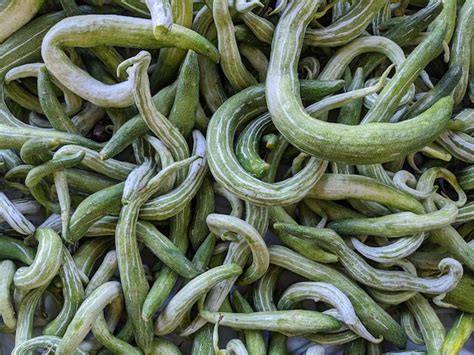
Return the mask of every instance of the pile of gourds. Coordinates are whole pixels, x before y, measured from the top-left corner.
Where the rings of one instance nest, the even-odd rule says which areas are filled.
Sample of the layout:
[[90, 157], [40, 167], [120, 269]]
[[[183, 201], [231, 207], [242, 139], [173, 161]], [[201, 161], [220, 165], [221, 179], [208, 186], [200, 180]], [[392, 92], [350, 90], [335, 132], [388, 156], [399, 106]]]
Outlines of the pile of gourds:
[[[474, 0], [205, 0], [7, 0], [0, 4], [0, 309], [2, 333], [14, 333], [14, 354], [28, 354], [41, 349], [59, 354], [302, 354], [323, 354], [327, 345], [338, 345], [345, 354], [457, 354], [474, 330], [474, 203], [471, 192], [474, 188]], [[454, 325], [439, 320], [444, 309], [458, 318]]]

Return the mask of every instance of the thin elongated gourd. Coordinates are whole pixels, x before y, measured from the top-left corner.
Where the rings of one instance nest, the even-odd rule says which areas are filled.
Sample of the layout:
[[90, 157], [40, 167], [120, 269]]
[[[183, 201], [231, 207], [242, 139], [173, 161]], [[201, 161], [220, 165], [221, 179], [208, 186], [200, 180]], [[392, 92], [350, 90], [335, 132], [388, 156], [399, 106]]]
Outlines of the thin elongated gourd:
[[61, 239], [57, 233], [50, 229], [42, 228], [36, 230], [35, 236], [39, 244], [33, 263], [29, 266], [20, 268], [16, 271], [14, 278], [15, 286], [19, 288], [26, 288], [31, 289], [40, 287], [48, 284], [56, 275], [61, 265], [62, 257], [62, 249], [63, 247]]
[[151, 355], [167, 354], [168, 355], [181, 355], [182, 353], [179, 347], [172, 342], [172, 341], [164, 339], [165, 338], [156, 338], [153, 342], [151, 351], [150, 352]]
[[99, 342], [107, 348], [115, 353], [122, 354], [141, 355], [142, 353], [139, 349], [116, 337], [112, 334], [108, 327], [108, 325], [103, 315], [99, 315], [95, 321], [91, 326], [91, 330], [94, 336], [97, 340]]
[[[155, 157], [156, 161], [161, 167], [161, 169], [165, 169], [175, 162], [170, 151], [160, 140], [155, 137], [150, 136], [146, 136], [145, 139], [155, 151]], [[176, 174], [172, 174], [163, 184], [160, 190], [164, 191], [168, 191], [172, 189], [176, 182]]]
[[82, 135], [86, 135], [92, 132], [94, 128], [104, 117], [106, 113], [105, 109], [97, 106], [90, 103], [86, 103], [83, 109], [71, 118], [72, 123], [77, 127], [78, 127], [79, 131]]
[[[142, 318], [146, 320], [150, 320], [161, 305], [166, 301], [178, 278], [178, 275], [168, 267], [163, 267], [156, 278], [152, 287], [147, 295], [143, 305]], [[190, 221], [191, 213], [190, 205], [187, 205], [183, 210], [171, 219], [170, 228], [170, 239], [183, 254], [185, 253], [188, 247], [188, 241], [186, 233]]]
[[[190, 50], [187, 54], [181, 67], [177, 82], [176, 98], [168, 118], [173, 125], [177, 127], [184, 137], [188, 138], [195, 125], [196, 115], [199, 99], [199, 74], [198, 57], [196, 53]], [[182, 104], [186, 101], [186, 105]]]
[[306, 109], [308, 114], [309, 114], [313, 117], [320, 117], [325, 114], [329, 111], [343, 106], [355, 100], [362, 98], [368, 99], [372, 95], [376, 95], [374, 94], [383, 88], [387, 80], [389, 74], [394, 66], [394, 64], [392, 64], [383, 72], [381, 76], [374, 85], [369, 85], [363, 88], [358, 89], [348, 92], [334, 95], [323, 99], [310, 105]]
[[115, 232], [116, 224], [118, 220], [118, 216], [107, 216], [102, 218], [96, 222], [90, 227], [85, 236], [89, 237], [108, 236], [113, 236]]
[[278, 267], [270, 266], [270, 267], [266, 274], [259, 280], [254, 288], [253, 297], [253, 304], [257, 311], [269, 311], [278, 310], [273, 300], [273, 295], [276, 284], [283, 270]]
[[[200, 56], [198, 56], [200, 76], [200, 90], [205, 102], [209, 108], [211, 112], [215, 112], [220, 105], [225, 101], [227, 97], [218, 71], [217, 64], [214, 63], [207, 58]], [[197, 32], [204, 36], [211, 41], [215, 40], [217, 35], [213, 21], [212, 12], [209, 7], [205, 6], [195, 15], [192, 28]]]
[[445, 329], [443, 325], [432, 307], [426, 299], [421, 294], [417, 294], [406, 302], [408, 308], [413, 315], [421, 331], [427, 350], [429, 354], [439, 354], [446, 334]]
[[229, 4], [227, 0], [214, 0], [212, 8], [214, 21], [217, 31], [219, 53], [221, 54], [221, 66], [224, 73], [234, 90], [239, 91], [253, 85], [257, 84], [257, 80], [252, 75], [243, 64], [235, 37], [233, 24], [229, 9]]
[[[106, 325], [110, 332], [114, 332], [117, 325], [120, 320], [122, 312], [124, 307], [123, 297], [124, 296], [120, 295], [114, 299], [110, 304], [107, 310], [107, 315], [108, 317], [106, 322], [104, 318], [104, 320]], [[100, 345], [101, 343], [96, 339], [92, 338], [91, 340], [85, 339], [80, 343], [79, 348], [92, 352], [97, 350], [101, 347]], [[100, 326], [100, 321], [96, 321], [92, 323], [95, 323], [99, 323]], [[104, 314], [100, 314], [97, 318], [99, 318]], [[93, 327], [91, 323], [91, 328]]]
[[[318, 59], [315, 57], [309, 56], [311, 57], [306, 57], [301, 59], [299, 65], [299, 69], [305, 77], [306, 79], [311, 80], [315, 79], [318, 75], [320, 73], [321, 65]], [[348, 91], [352, 89], [361, 88], [359, 87], [351, 87], [353, 88], [348, 88]], [[355, 80], [352, 80], [351, 85], [352, 86], [354, 81]]]
[[79, 129], [74, 124], [68, 116], [67, 113], [55, 95], [53, 90], [52, 81], [49, 73], [45, 66], [40, 66], [38, 74], [38, 94], [42, 110], [48, 119], [54, 129], [74, 134], [79, 134]]
[[[428, 27], [428, 31], [432, 31], [439, 23], [443, 22], [447, 22], [447, 30], [444, 39], [446, 43], [450, 43], [455, 29], [457, 19], [457, 15], [458, 5], [456, 1], [449, 0], [442, 3], [443, 5], [443, 9], [441, 13], [430, 23]], [[437, 3], [428, 3], [427, 7], [435, 5]]]
[[209, 233], [207, 237], [199, 247], [196, 251], [194, 257], [193, 255], [192, 261], [193, 265], [199, 270], [204, 270], [209, 267], [209, 265], [216, 247], [216, 236], [211, 233]]
[[0, 150], [0, 160], [3, 164], [2, 171], [5, 169], [10, 169], [14, 167], [22, 164], [22, 158], [21, 160], [19, 156], [16, 151], [5, 149], [7, 150]]
[[305, 44], [319, 47], [323, 46], [334, 47], [340, 46], [358, 37], [365, 29], [381, 8], [384, 6], [385, 2], [380, 0], [362, 0], [350, 9], [350, 11], [333, 23], [323, 29], [311, 29], [306, 32], [305, 37]]
[[[186, 54], [185, 50], [178, 48], [162, 48], [160, 51], [156, 67], [153, 72], [151, 78], [152, 88], [157, 86], [160, 88], [172, 81], [176, 73]], [[190, 0], [171, 0], [172, 22], [191, 29], [193, 18], [193, 2]]]
[[211, 355], [215, 353], [214, 351], [212, 335], [213, 335], [213, 325], [209, 323], [196, 332], [193, 338], [193, 342], [191, 352], [192, 355], [196, 355], [203, 354]]
[[79, 135], [78, 135], [51, 130], [28, 127], [14, 127], [3, 124], [0, 123], [0, 149], [20, 149], [24, 143], [33, 138], [45, 138], [58, 139], [63, 144], [77, 144], [93, 149], [98, 150], [102, 147], [100, 144]]
[[275, 28], [273, 24], [268, 20], [255, 14], [250, 11], [244, 13], [239, 16], [247, 26], [260, 41], [267, 44], [271, 44], [273, 33]]
[[16, 325], [16, 319], [14, 307], [12, 302], [11, 291], [13, 284], [13, 280], [14, 274], [16, 270], [15, 264], [10, 260], [5, 260], [0, 262], [0, 314], [2, 317], [3, 322], [7, 327], [11, 329], [15, 329]]
[[474, 203], [470, 202], [464, 206], [459, 209], [459, 211], [458, 215], [456, 219], [456, 223], [465, 223], [470, 221], [474, 219]]
[[71, 217], [69, 232], [65, 237], [68, 242], [74, 242], [80, 239], [87, 231], [90, 226], [96, 221], [105, 215], [112, 213], [118, 213], [120, 209], [120, 201], [123, 191], [124, 183], [119, 183], [90, 195], [78, 205]]
[[468, 191], [473, 190], [474, 188], [474, 167], [470, 165], [471, 166], [468, 166], [462, 170], [457, 174], [457, 178], [463, 190]]
[[349, 355], [356, 354], [368, 354], [367, 349], [367, 342], [360, 338], [352, 341], [348, 343], [344, 346], [344, 353]]
[[474, 287], [474, 279], [470, 274], [466, 273], [460, 281], [457, 287], [451, 291], [447, 293], [443, 300], [447, 304], [453, 305], [460, 310], [465, 312], [472, 313], [474, 308], [474, 305], [470, 296]]
[[24, 242], [17, 239], [2, 235], [0, 235], [0, 259], [4, 260], [6, 259], [19, 261], [26, 265], [29, 265], [33, 263], [35, 255], [35, 251], [31, 247], [27, 246]]
[[60, 276], [63, 287], [63, 292], [64, 302], [61, 310], [57, 317], [53, 320], [44, 328], [43, 333], [45, 335], [49, 335], [62, 336], [70, 322], [73, 318], [84, 298], [84, 290], [83, 285], [75, 264], [69, 252], [63, 247], [63, 263], [60, 270]]
[[373, 268], [352, 250], [348, 247], [339, 235], [331, 229], [321, 229], [288, 224], [276, 224], [274, 228], [280, 228], [297, 236], [306, 236], [319, 241], [320, 246], [338, 255], [342, 264], [350, 275], [363, 284], [377, 289], [395, 291], [415, 291], [432, 294], [439, 294], [447, 292], [453, 289], [462, 277], [463, 271], [462, 265], [456, 259], [450, 258], [446, 258], [441, 261], [438, 266], [441, 271], [447, 271], [447, 274], [436, 278], [418, 278], [406, 272], [388, 271]]
[[194, 216], [189, 233], [189, 238], [192, 245], [196, 250], [198, 245], [199, 246], [208, 235], [209, 229], [204, 221], [210, 213], [213, 213], [215, 208], [215, 197], [213, 189], [211, 184], [208, 178], [205, 178], [201, 186], [196, 195], [195, 202], [195, 212]]
[[[384, 206], [377, 202], [373, 202], [371, 198], [367, 200], [359, 200], [356, 195], [355, 198], [348, 198], [348, 201], [355, 210], [364, 214], [371, 216], [377, 216], [389, 214], [391, 211]], [[385, 184], [379, 186], [392, 186], [391, 180], [387, 176], [387, 175], [381, 164], [377, 164], [373, 165], [358, 165], [357, 170], [362, 174], [373, 179], [379, 183]], [[341, 172], [345, 174], [349, 174], [349, 171], [342, 170]], [[373, 187], [377, 190], [377, 183]], [[382, 169], [373, 168], [377, 166], [382, 168]], [[350, 180], [351, 179], [348, 175], [346, 179]], [[329, 209], [333, 210], [332, 205]], [[377, 197], [375, 200], [378, 201]]]
[[342, 291], [351, 301], [358, 316], [371, 333], [377, 336], [382, 335], [384, 339], [403, 346], [406, 340], [404, 333], [398, 324], [355, 283], [346, 276], [332, 268], [305, 258], [287, 248], [280, 246], [270, 246], [269, 249], [272, 264], [277, 265], [304, 277], [312, 281], [320, 281], [330, 283]]
[[48, 284], [46, 284], [27, 293], [22, 299], [20, 304], [18, 308], [17, 325], [15, 333], [15, 345], [17, 346], [28, 340], [32, 338], [33, 332], [33, 324], [35, 312], [37, 307], [40, 300], [43, 296]]
[[78, 347], [80, 343], [91, 329], [91, 325], [101, 313], [105, 307], [121, 295], [122, 290], [119, 282], [111, 281], [100, 286], [88, 297], [84, 301], [76, 312], [63, 337], [60, 341], [56, 350], [56, 354], [71, 354]]
[[[228, 353], [238, 355], [248, 355], [249, 353], [244, 343], [239, 339], [232, 339], [226, 344], [226, 349], [224, 350]], [[218, 353], [222, 352], [223, 351], [219, 351]]]
[[0, 192], [0, 214], [7, 223], [16, 231], [21, 234], [25, 235], [29, 235], [33, 234], [35, 230], [35, 226], [20, 212], [12, 201], [2, 192]]
[[169, 31], [171, 26], [173, 23], [173, 16], [170, 1], [168, 0], [145, 0], [145, 2], [151, 15], [152, 21], [152, 25], [153, 33], [157, 39], [160, 39], [160, 35]]
[[453, 93], [455, 103], [458, 104], [464, 97], [468, 85], [469, 75], [469, 68], [472, 62], [471, 56], [473, 51], [472, 46], [472, 38], [474, 34], [474, 24], [473, 20], [474, 16], [474, 1], [470, 0], [469, 1], [465, 1], [459, 12], [456, 27], [451, 46], [450, 66], [457, 64], [461, 65], [462, 69], [462, 76]]
[[275, 355], [284, 355], [288, 353], [287, 344], [287, 338], [285, 335], [278, 333], [272, 332], [274, 333], [270, 333], [270, 336], [268, 350], [268, 354]]
[[[245, 343], [245, 347], [247, 350], [249, 355], [254, 355], [258, 354], [267, 353], [264, 336], [262, 332], [248, 330], [244, 331]], [[236, 311], [240, 313], [250, 313], [254, 312], [253, 308], [247, 301], [238, 291], [234, 291], [232, 297], [233, 302], [233, 306]]]
[[81, 162], [82, 165], [90, 169], [114, 179], [120, 180], [124, 180], [128, 175], [136, 166], [128, 162], [111, 159], [104, 160], [100, 159], [99, 153], [94, 150], [78, 145], [65, 145], [58, 149], [54, 154], [55, 159], [71, 155], [78, 152], [83, 152], [84, 156]]
[[112, 238], [96, 238], [91, 240], [85, 241], [74, 254], [73, 258], [76, 265], [78, 269], [88, 277], [89, 277], [95, 264], [102, 256], [112, 244]]
[[117, 260], [116, 251], [112, 250], [107, 253], [104, 258], [101, 264], [94, 274], [90, 279], [84, 291], [85, 297], [87, 297], [97, 288], [104, 283], [110, 280], [110, 279], [118, 268]]
[[[176, 46], [185, 49], [191, 49], [198, 53], [206, 56], [215, 61], [219, 60], [219, 54], [211, 43], [195, 32], [179, 25], [174, 24], [166, 34], [160, 34], [159, 39], [154, 36], [150, 20], [114, 15], [82, 15], [68, 18], [55, 25], [44, 38], [42, 45], [42, 56], [48, 69], [64, 86], [85, 99], [101, 107], [126, 107], [133, 103], [132, 84], [129, 80], [118, 84], [108, 85], [98, 81], [84, 71], [74, 65], [67, 57], [61, 48], [66, 46], [79, 47], [92, 47], [105, 44], [113, 46], [147, 48], [172, 47]], [[76, 33], [81, 33], [80, 37]]]
[[[312, 260], [324, 263], [330, 263], [337, 262], [338, 258], [333, 254], [327, 252], [318, 247], [317, 244], [312, 241], [299, 238], [292, 236], [291, 234], [273, 229], [273, 231], [284, 244], [298, 252], [302, 255]], [[297, 222], [287, 213], [283, 207], [271, 207], [269, 212], [271, 225], [278, 223], [290, 223], [297, 224]]]
[[[463, 190], [470, 191], [469, 162], [474, 161], [474, 110], [466, 109], [466, 94], [451, 117], [456, 79], [473, 72], [468, 26], [471, 2], [413, 0], [392, 4], [378, 0], [339, 0], [334, 3], [277, 0], [274, 6], [287, 10], [275, 17], [268, 13], [269, 0], [218, 0], [193, 4], [190, 0], [115, 0], [85, 0], [94, 8], [79, 8], [73, 0], [59, 0], [71, 28], [58, 25], [47, 39], [64, 79], [59, 81], [44, 63], [22, 64], [38, 60], [47, 22], [38, 27], [34, 19], [0, 46], [0, 87], [0, 169], [6, 190], [0, 216], [0, 232], [28, 235], [26, 241], [0, 236], [0, 267], [17, 263], [20, 271], [38, 268], [42, 250], [29, 249], [39, 211], [48, 213], [37, 230], [49, 229], [61, 235], [59, 272], [38, 272], [44, 281], [29, 294], [24, 286], [9, 290], [18, 271], [10, 270], [0, 281], [0, 313], [6, 312], [5, 323], [16, 324], [16, 348], [28, 354], [43, 344], [60, 353], [88, 351], [104, 355], [114, 353], [179, 354], [182, 350], [161, 335], [193, 336], [193, 353], [286, 354], [288, 337], [300, 336], [318, 344], [346, 344], [345, 353], [381, 354], [382, 346], [371, 342], [382, 338], [403, 350], [407, 337], [416, 343], [426, 342], [428, 353], [440, 353], [445, 331], [428, 303], [471, 313], [473, 304], [468, 296], [474, 284], [468, 269], [474, 269], [473, 226], [474, 204]], [[121, 283], [108, 310], [105, 298], [98, 301], [100, 309], [79, 309], [89, 284], [88, 297], [116, 277]], [[318, 302], [318, 291], [303, 285], [325, 282], [335, 289], [319, 297], [336, 307], [320, 313], [303, 310], [305, 298]], [[233, 339], [221, 350], [218, 345], [218, 324], [223, 315], [229, 327], [237, 327], [241, 340]], [[235, 267], [241, 270], [208, 286], [197, 282], [218, 269]], [[235, 288], [241, 283], [252, 284], [255, 312]], [[280, 291], [282, 269], [297, 274], [299, 283]], [[314, 34], [330, 35], [320, 50], [307, 45]], [[64, 80], [101, 104], [105, 108], [83, 99], [63, 84]], [[50, 297], [60, 309], [59, 315], [42, 312]], [[213, 208], [224, 199], [229, 213], [217, 215]], [[219, 57], [241, 65], [236, 72], [225, 62], [219, 70]], [[39, 319], [42, 337], [30, 342]], [[176, 81], [180, 55], [189, 54]], [[400, 325], [391, 318], [393, 309], [402, 311]], [[15, 192], [25, 194], [27, 201], [10, 200]], [[250, 85], [265, 76], [269, 68], [267, 85]], [[211, 154], [211, 174], [207, 180], [207, 154]], [[460, 343], [471, 326], [456, 334]], [[312, 328], [320, 321], [328, 323], [317, 332]], [[399, 69], [384, 85], [393, 65]], [[273, 234], [264, 241], [270, 219]], [[154, 266], [147, 261], [150, 252], [157, 258]], [[104, 150], [101, 143], [112, 133], [112, 138]], [[81, 13], [108, 14], [104, 16], [75, 16]], [[195, 127], [193, 153], [189, 137]], [[48, 1], [42, 12], [53, 11]], [[218, 236], [231, 241], [215, 243]], [[128, 13], [151, 20], [123, 16]], [[449, 46], [457, 56], [450, 59]], [[119, 157], [106, 161], [128, 147]], [[0, 331], [13, 331], [3, 324]], [[320, 345], [307, 353], [321, 351]], [[296, 252], [277, 245], [281, 242]]]
[[[119, 294], [110, 304], [106, 312], [104, 312], [98, 316], [96, 320], [91, 324], [91, 331], [94, 324], [98, 324], [99, 327], [105, 323], [107, 329], [109, 334], [114, 332], [116, 327], [120, 320], [124, 309], [124, 305], [123, 296]], [[79, 347], [84, 350], [93, 351], [98, 350], [100, 347], [99, 343], [102, 344], [97, 338], [96, 339], [86, 340], [82, 341]], [[106, 321], [103, 314], [107, 314], [107, 321]], [[102, 317], [104, 323], [99, 320]], [[104, 336], [107, 338], [107, 335]]]
[[[0, 62], [2, 74], [12, 68], [39, 58], [40, 57], [39, 52], [42, 40], [47, 31], [56, 23], [65, 17], [65, 13], [62, 11], [47, 14], [37, 18], [27, 25], [20, 29], [9, 38], [0, 40], [3, 43], [0, 51]], [[8, 23], [7, 21], [2, 21], [2, 25]], [[37, 2], [37, 0], [33, 0], [29, 2]], [[15, 1], [11, 3], [19, 3], [19, 1]]]
[[[267, 114], [265, 114], [254, 120], [248, 124], [239, 136], [236, 146], [236, 156], [239, 162], [244, 169], [255, 177], [261, 179], [267, 172], [269, 168], [269, 164], [259, 156], [260, 141], [264, 131], [270, 127], [271, 123], [271, 117]], [[265, 120], [263, 116], [266, 116]]]
[[[383, 57], [386, 56], [390, 61], [398, 66], [402, 64], [405, 59], [405, 56], [402, 48], [390, 39], [378, 36], [372, 36], [368, 37], [361, 37], [351, 42], [337, 50], [328, 62], [321, 72], [318, 78], [321, 80], [338, 79], [342, 77], [347, 66], [359, 55], [366, 53], [370, 53], [374, 56], [379, 55]], [[363, 70], [362, 74], [368, 75]]]
[[62, 228], [61, 233], [62, 235], [66, 235], [68, 233], [70, 217], [71, 213], [71, 196], [69, 192], [69, 187], [67, 179], [67, 175], [64, 170], [58, 170], [53, 173], [54, 183], [58, 201], [59, 202]]
[[245, 313], [211, 312], [203, 310], [199, 314], [211, 323], [215, 323], [219, 322], [220, 325], [240, 329], [267, 330], [287, 334], [303, 334], [329, 331], [338, 329], [341, 325], [335, 318], [313, 311], [296, 310], [284, 311], [261, 312]]
[[440, 135], [437, 140], [437, 143], [452, 155], [458, 159], [470, 163], [474, 163], [474, 142], [471, 136], [461, 131], [457, 132], [448, 129], [442, 133]]
[[454, 203], [457, 207], [461, 208], [466, 204], [467, 200], [466, 194], [461, 187], [459, 183], [455, 174], [448, 170], [444, 168], [432, 168], [426, 170], [422, 176], [417, 184], [417, 189], [422, 191], [423, 193], [430, 183], [434, 190], [434, 179], [438, 178], [442, 178], [446, 180], [451, 186], [454, 190], [457, 195], [457, 200], [453, 201], [449, 198], [443, 197], [437, 193], [433, 194], [428, 198], [423, 201], [424, 206], [431, 206], [434, 201], [437, 205], [443, 206], [446, 202], [446, 201]]
[[[37, 202], [32, 199], [14, 199], [16, 200], [11, 200], [15, 209], [19, 211], [19, 213], [23, 214], [24, 215], [33, 215], [39, 212], [41, 207], [40, 206]], [[0, 221], [2, 221], [3, 217], [0, 217]]]
[[455, 221], [458, 214], [458, 209], [454, 203], [448, 203], [437, 211], [421, 215], [419, 215], [409, 212], [401, 212], [386, 216], [373, 218], [365, 218], [338, 220], [329, 223], [327, 227], [341, 234], [365, 235], [364, 234], [388, 237], [398, 237], [406, 235], [413, 234], [440, 228], [451, 225]]
[[136, 227], [137, 237], [138, 241], [144, 244], [151, 251], [168, 267], [181, 276], [191, 279], [200, 274], [200, 270], [193, 265], [193, 263], [182, 254], [179, 249], [152, 224], [144, 221], [138, 221]]
[[[5, 93], [12, 101], [16, 102], [19, 106], [33, 112], [30, 114], [42, 114], [44, 113], [40, 105], [38, 98], [25, 89], [20, 85], [16, 82], [11, 82], [4, 85], [4, 89]], [[44, 125], [49, 125], [46, 121]]]
[[393, 182], [394, 186], [420, 200], [426, 199], [432, 195], [436, 191], [427, 192], [423, 192], [419, 191], [412, 187], [416, 186], [417, 181], [414, 175], [409, 172], [405, 170], [399, 170], [393, 177]]
[[156, 322], [155, 327], [155, 333], [158, 335], [164, 335], [173, 331], [179, 324], [186, 313], [199, 298], [210, 290], [216, 284], [225, 279], [235, 277], [242, 273], [242, 269], [237, 264], [227, 264], [209, 270], [193, 279], [176, 294], [161, 313]]
[[269, 255], [265, 242], [256, 229], [249, 224], [238, 218], [230, 216], [215, 214], [211, 214], [206, 218], [206, 222], [212, 232], [224, 240], [238, 241], [241, 238], [247, 242], [252, 253], [252, 264], [244, 273], [238, 282], [243, 285], [250, 284], [257, 280], [267, 271], [269, 264]]
[[[447, 26], [447, 29], [445, 39], [450, 35], [450, 27], [453, 26], [456, 19], [455, 11], [452, 10], [452, 0], [449, 5], [445, 2], [431, 2], [425, 7], [421, 9], [411, 16], [403, 16], [401, 21], [385, 32], [384, 36], [395, 42], [401, 46], [406, 46], [410, 43], [414, 42], [417, 35], [418, 35], [429, 25], [430, 25], [438, 20], [438, 22], [445, 22], [449, 21], [451, 24]], [[379, 54], [372, 54], [372, 53], [365, 56], [361, 65], [366, 73], [372, 72], [383, 60], [383, 56]]]
[[387, 185], [392, 186], [393, 186], [393, 182], [391, 178], [387, 173], [382, 164], [372, 164], [370, 165], [358, 165], [357, 168], [358, 172], [363, 175], [366, 176], [373, 178]]
[[461, 313], [461, 314], [452, 327], [448, 332], [444, 340], [443, 344], [441, 348], [441, 354], [445, 355], [456, 354], [461, 350], [465, 343], [469, 338], [471, 334], [474, 329], [474, 320], [472, 315], [468, 313]]
[[409, 310], [403, 310], [400, 317], [400, 322], [404, 329], [408, 337], [413, 343], [418, 344], [423, 344], [424, 342], [423, 338], [416, 326], [416, 322], [414, 317]]
[[279, 22], [273, 39], [272, 50], [266, 84], [267, 104], [274, 123], [277, 128], [285, 137], [288, 141], [304, 152], [323, 159], [354, 164], [370, 164], [386, 162], [406, 155], [433, 141], [447, 126], [453, 103], [452, 99], [448, 97], [440, 100], [424, 113], [411, 120], [393, 124], [375, 124], [360, 126], [350, 126], [319, 121], [312, 118], [304, 111], [299, 98], [294, 93], [298, 93], [297, 82], [297, 61], [294, 59], [299, 57], [303, 34], [312, 14], [319, 4], [312, 1], [301, 1], [289, 5]]
[[361, 242], [356, 238], [351, 238], [352, 244], [356, 250], [366, 258], [382, 263], [393, 262], [391, 261], [402, 259], [412, 254], [418, 249], [425, 239], [426, 234], [424, 232], [398, 239], [397, 241], [386, 246], [374, 247], [366, 245]]
[[0, 12], [0, 44], [13, 33], [19, 29], [33, 18], [39, 10], [45, 0], [29, 0], [25, 1], [17, 0], [9, 0], [2, 8]]
[[350, 329], [363, 338], [375, 343], [381, 342], [382, 338], [378, 339], [372, 336], [358, 318], [350, 301], [338, 288], [330, 284], [322, 282], [300, 282], [294, 284], [287, 288], [281, 296], [278, 303], [278, 309], [292, 309], [294, 304], [305, 299], [311, 299], [317, 302], [322, 301], [335, 307], [339, 314], [339, 319]]
[[328, 345], [342, 345], [352, 341], [356, 339], [361, 338], [358, 335], [351, 331], [344, 331], [339, 333], [329, 334], [318, 334], [306, 335], [305, 338], [311, 341], [319, 344]]
[[315, 198], [323, 200], [338, 200], [352, 198], [374, 201], [380, 203], [399, 209], [412, 212], [418, 214], [423, 214], [424, 210], [423, 205], [413, 197], [371, 178], [357, 175], [333, 174], [325, 173], [309, 192], [307, 197], [311, 198]]

